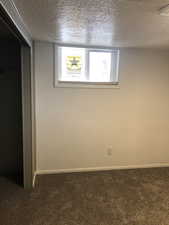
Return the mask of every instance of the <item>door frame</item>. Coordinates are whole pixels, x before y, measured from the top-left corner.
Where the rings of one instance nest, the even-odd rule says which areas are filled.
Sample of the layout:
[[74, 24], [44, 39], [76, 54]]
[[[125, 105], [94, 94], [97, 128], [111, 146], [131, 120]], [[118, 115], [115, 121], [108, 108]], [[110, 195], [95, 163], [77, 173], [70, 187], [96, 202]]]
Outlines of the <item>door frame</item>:
[[35, 139], [34, 137], [35, 133], [34, 98], [34, 82], [32, 66], [32, 54], [33, 50], [32, 46], [24, 37], [6, 10], [2, 4], [0, 2], [0, 18], [2, 21], [8, 28], [15, 37], [19, 40], [21, 47], [21, 68], [22, 100], [22, 128], [23, 150], [23, 184], [24, 188], [29, 189], [33, 187], [34, 185], [35, 163]]

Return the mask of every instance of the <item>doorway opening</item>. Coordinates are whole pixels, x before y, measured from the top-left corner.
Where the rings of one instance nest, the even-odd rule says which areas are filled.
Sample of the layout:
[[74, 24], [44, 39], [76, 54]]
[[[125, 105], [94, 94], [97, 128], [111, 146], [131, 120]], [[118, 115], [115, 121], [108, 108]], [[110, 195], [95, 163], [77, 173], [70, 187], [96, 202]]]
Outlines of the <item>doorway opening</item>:
[[32, 160], [32, 132], [31, 89], [31, 49], [26, 42], [11, 19], [0, 4], [0, 141], [1, 145], [0, 146], [0, 175], [9, 179], [14, 182], [27, 188], [31, 188], [33, 179]]
[[0, 121], [1, 127], [0, 125], [1, 147], [1, 156], [0, 171], [1, 175], [9, 176], [10, 177], [20, 184], [23, 184], [23, 153], [22, 148], [23, 150], [22, 137], [22, 115], [21, 80], [21, 73], [20, 50], [20, 45], [16, 40], [10, 39], [12, 40], [0, 40], [0, 92]]

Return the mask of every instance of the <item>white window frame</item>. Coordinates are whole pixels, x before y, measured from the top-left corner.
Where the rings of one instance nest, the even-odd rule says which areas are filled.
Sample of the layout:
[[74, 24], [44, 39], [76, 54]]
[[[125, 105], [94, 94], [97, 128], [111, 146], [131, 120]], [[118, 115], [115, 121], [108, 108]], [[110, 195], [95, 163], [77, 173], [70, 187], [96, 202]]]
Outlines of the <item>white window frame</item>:
[[[73, 46], [59, 45], [55, 45], [54, 58], [55, 71], [54, 76], [54, 87], [59, 87], [64, 88], [68, 87], [73, 88], [119, 88], [119, 68], [120, 50], [118, 49], [98, 48], [92, 48], [80, 46]], [[82, 81], [66, 81], [60, 80], [61, 76], [61, 47], [84, 48], [87, 49], [86, 54], [86, 71], [85, 75], [87, 79], [89, 76], [89, 68], [90, 64], [89, 59], [89, 53], [92, 52], [106, 52], [111, 53], [111, 76], [110, 74], [111, 80], [108, 82], [100, 82]]]

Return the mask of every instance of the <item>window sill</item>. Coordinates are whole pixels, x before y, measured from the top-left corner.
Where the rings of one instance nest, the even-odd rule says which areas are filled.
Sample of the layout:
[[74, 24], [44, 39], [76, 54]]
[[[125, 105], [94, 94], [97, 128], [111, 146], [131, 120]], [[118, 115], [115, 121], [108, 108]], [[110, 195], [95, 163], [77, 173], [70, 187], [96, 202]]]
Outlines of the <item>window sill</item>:
[[98, 89], [119, 89], [120, 87], [119, 88], [119, 83], [117, 82], [89, 82], [71, 81], [73, 82], [67, 81], [57, 81], [57, 83], [55, 83], [55, 87], [58, 88], [81, 88]]

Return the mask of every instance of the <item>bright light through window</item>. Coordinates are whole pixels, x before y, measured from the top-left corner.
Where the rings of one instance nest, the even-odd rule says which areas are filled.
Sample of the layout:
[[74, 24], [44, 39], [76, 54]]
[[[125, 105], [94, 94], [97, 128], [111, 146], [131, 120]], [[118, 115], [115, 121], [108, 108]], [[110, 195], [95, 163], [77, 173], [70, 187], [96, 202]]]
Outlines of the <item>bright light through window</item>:
[[89, 80], [93, 82], [109, 82], [111, 78], [111, 53], [107, 52], [90, 52], [89, 55]]
[[81, 81], [85, 80], [85, 49], [77, 48], [72, 48], [62, 47], [61, 50], [61, 75], [60, 79], [64, 81]]
[[119, 54], [119, 50], [109, 50], [91, 49], [87, 48], [69, 47], [57, 47], [57, 60], [58, 76], [57, 80], [61, 82], [75, 82], [100, 83], [109, 83], [113, 84], [118, 82], [118, 76]]

